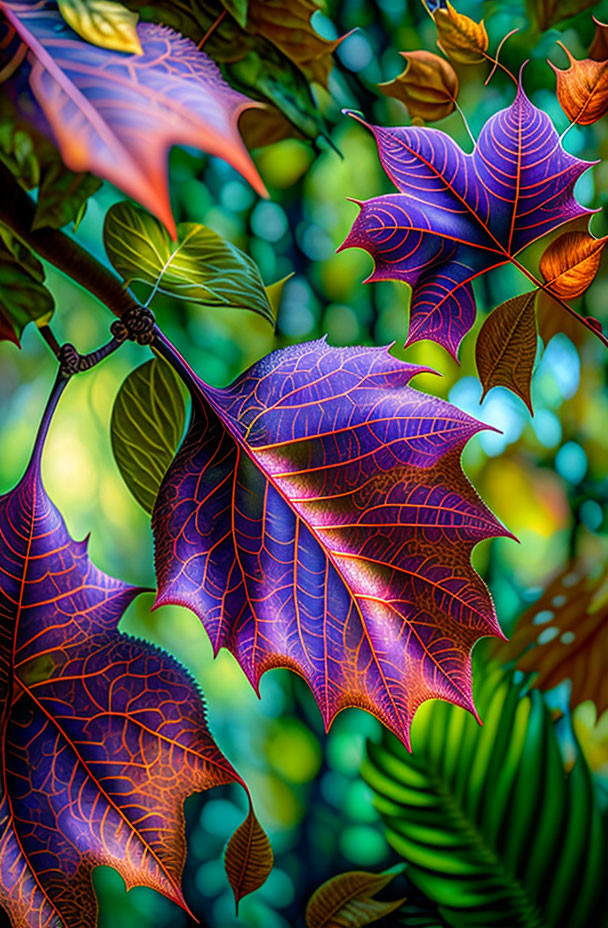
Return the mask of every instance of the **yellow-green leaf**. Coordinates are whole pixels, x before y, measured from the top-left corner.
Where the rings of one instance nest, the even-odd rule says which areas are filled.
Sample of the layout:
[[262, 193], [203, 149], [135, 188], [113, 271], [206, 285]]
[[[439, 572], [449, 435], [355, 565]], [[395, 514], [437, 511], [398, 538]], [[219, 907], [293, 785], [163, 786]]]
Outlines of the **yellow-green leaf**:
[[376, 874], [363, 871], [352, 871], [334, 877], [319, 887], [309, 901], [305, 915], [307, 928], [362, 928], [386, 916], [400, 907], [406, 901], [402, 898], [395, 901], [383, 901], [372, 898], [387, 886], [397, 873]]
[[104, 226], [104, 242], [109, 259], [116, 270], [129, 284], [140, 282], [150, 287], [148, 299], [159, 293], [208, 306], [250, 310], [264, 316], [274, 325], [274, 317], [267, 293], [256, 264], [249, 256], [206, 226], [195, 223], [180, 223], [177, 229], [177, 240], [173, 241], [164, 226], [150, 214], [125, 200], [115, 205], [108, 211]]
[[108, 49], [141, 55], [143, 51], [136, 30], [138, 15], [116, 0], [58, 0], [59, 9], [63, 17], [73, 30], [90, 43]]
[[476, 363], [483, 390], [482, 399], [492, 387], [502, 385], [511, 390], [524, 401], [532, 413], [530, 387], [537, 347], [537, 328], [534, 303], [537, 291], [531, 291], [510, 299], [499, 305], [489, 314], [480, 331], [476, 345]]
[[290, 274], [272, 284], [265, 287], [266, 294], [275, 320], [277, 319], [280, 307], [285, 284], [294, 276], [294, 272], [291, 272]]
[[247, 817], [234, 833], [227, 844], [225, 855], [225, 866], [229, 881], [233, 890], [237, 906], [241, 898], [254, 891], [265, 882], [273, 866], [273, 852], [268, 838], [250, 807]]

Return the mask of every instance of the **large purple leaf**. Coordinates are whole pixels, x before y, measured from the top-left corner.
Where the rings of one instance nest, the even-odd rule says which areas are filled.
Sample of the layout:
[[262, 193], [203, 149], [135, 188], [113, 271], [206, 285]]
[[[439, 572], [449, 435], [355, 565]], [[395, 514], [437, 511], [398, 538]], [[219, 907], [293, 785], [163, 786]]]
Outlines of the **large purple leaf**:
[[308, 680], [327, 726], [341, 709], [355, 705], [372, 712], [407, 743], [411, 719], [422, 701], [439, 696], [473, 710], [470, 652], [477, 638], [500, 634], [489, 592], [470, 564], [471, 550], [479, 540], [506, 533], [476, 494], [460, 468], [460, 454], [468, 439], [484, 426], [455, 407], [410, 388], [409, 380], [422, 369], [398, 361], [383, 348], [332, 348], [322, 340], [275, 351], [225, 389], [211, 389], [182, 365], [193, 394], [193, 420], [183, 445], [162, 484], [153, 517], [158, 585], [157, 605], [173, 602], [191, 607], [203, 621], [216, 651], [224, 645], [233, 652], [256, 690], [263, 672], [274, 667], [289, 667]]
[[381, 163], [399, 192], [359, 203], [360, 213], [341, 248], [362, 247], [372, 255], [376, 267], [368, 280], [404, 280], [412, 287], [408, 344], [428, 338], [442, 345], [456, 357], [461, 340], [474, 323], [475, 311], [472, 283], [476, 277], [512, 260], [534, 241], [568, 221], [591, 213], [575, 201], [573, 191], [576, 181], [591, 164], [566, 153], [549, 118], [529, 101], [520, 85], [514, 103], [487, 121], [471, 154], [465, 154], [447, 134], [434, 128], [369, 126], [377, 142]]
[[56, 394], [43, 423], [30, 465], [16, 488], [0, 498], [0, 691], [2, 711], [2, 784], [0, 800], [0, 902], [18, 928], [61, 925], [65, 928], [93, 928], [97, 907], [91, 880], [92, 868], [103, 863], [117, 868], [128, 886], [145, 884], [185, 907], [180, 885], [185, 853], [183, 801], [191, 792], [241, 780], [217, 747], [207, 729], [203, 704], [195, 683], [175, 660], [152, 646], [117, 631], [118, 620], [139, 590], [101, 573], [88, 559], [85, 542], [74, 542], [68, 534], [62, 517], [46, 494], [40, 476], [40, 453]]
[[144, 54], [129, 54], [96, 47], [81, 39], [67, 24], [52, 2], [0, 0], [0, 9], [30, 49], [33, 62], [30, 85], [51, 126], [66, 165], [75, 172], [89, 170], [117, 186], [159, 218], [175, 236], [167, 179], [167, 157], [170, 146], [178, 144], [196, 147], [224, 158], [245, 176], [260, 193], [266, 190], [237, 131], [237, 119], [246, 108], [260, 105], [232, 89], [222, 78], [216, 65], [192, 41], [163, 26], [142, 23], [136, 28]]

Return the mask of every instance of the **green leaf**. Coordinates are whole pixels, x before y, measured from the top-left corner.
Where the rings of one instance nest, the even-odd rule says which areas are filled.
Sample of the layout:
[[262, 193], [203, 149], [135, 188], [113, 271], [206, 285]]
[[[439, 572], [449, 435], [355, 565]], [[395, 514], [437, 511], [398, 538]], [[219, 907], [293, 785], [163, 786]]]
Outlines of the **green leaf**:
[[111, 421], [111, 439], [114, 456], [122, 476], [133, 496], [148, 513], [152, 511], [161, 482], [174, 456], [183, 434], [185, 422], [185, 405], [179, 380], [166, 362], [159, 358], [154, 358], [139, 367], [128, 376], [121, 386], [114, 404]]
[[501, 671], [488, 670], [476, 699], [484, 721], [483, 728], [466, 711], [444, 702], [432, 701], [421, 707], [412, 727], [412, 754], [386, 732], [380, 744], [370, 744], [362, 775], [376, 793], [376, 804], [384, 819], [388, 841], [407, 863], [407, 878], [438, 906], [441, 917], [453, 928], [582, 928], [599, 923], [597, 916], [605, 879], [605, 831], [586, 761], [581, 755], [567, 777], [553, 724], [539, 692], [526, 693]]
[[383, 901], [372, 897], [385, 888], [397, 874], [392, 872], [378, 874], [364, 871], [351, 871], [339, 875], [327, 881], [318, 888], [309, 901], [305, 915], [307, 928], [361, 928], [375, 922], [393, 912], [403, 904], [404, 900]]
[[222, 0], [224, 7], [234, 18], [243, 29], [247, 23], [248, 0]]
[[88, 173], [74, 173], [66, 168], [58, 159], [43, 170], [38, 191], [37, 207], [32, 228], [34, 230], [44, 227], [58, 229], [72, 221], [76, 222], [84, 209], [88, 200], [101, 186], [101, 180]]
[[274, 324], [272, 309], [256, 264], [249, 256], [207, 227], [196, 223], [180, 223], [177, 229], [177, 241], [172, 241], [165, 227], [156, 219], [131, 203], [124, 201], [113, 206], [107, 213], [104, 228], [104, 241], [107, 254], [116, 271], [130, 284], [138, 281], [151, 287], [149, 299], [159, 293], [209, 306], [248, 309], [258, 313]]
[[51, 294], [43, 284], [45, 278], [43, 266], [28, 248], [12, 235], [6, 227], [0, 225], [0, 341], [7, 340], [19, 345], [22, 332], [26, 325], [33, 320], [42, 325], [49, 320], [54, 310], [54, 302]]
[[100, 47], [139, 55], [143, 53], [136, 29], [138, 15], [116, 0], [58, 0], [59, 9], [63, 17], [71, 28], [87, 41]]

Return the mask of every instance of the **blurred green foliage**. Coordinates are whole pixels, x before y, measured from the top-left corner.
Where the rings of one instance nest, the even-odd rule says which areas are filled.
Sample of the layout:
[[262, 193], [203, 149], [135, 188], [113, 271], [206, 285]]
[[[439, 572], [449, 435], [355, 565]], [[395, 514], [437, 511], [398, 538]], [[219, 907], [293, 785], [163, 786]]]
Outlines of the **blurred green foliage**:
[[[332, 345], [393, 343], [399, 356], [437, 369], [444, 376], [420, 375], [414, 385], [444, 397], [501, 431], [477, 435], [465, 450], [464, 468], [487, 503], [520, 539], [487, 541], [475, 551], [475, 563], [491, 587], [502, 627], [508, 632], [519, 612], [538, 595], [546, 580], [576, 555], [597, 564], [608, 557], [608, 366], [603, 347], [553, 306], [555, 336], [540, 344], [533, 387], [534, 418], [518, 398], [498, 387], [481, 404], [472, 346], [485, 312], [527, 285], [512, 267], [482, 279], [476, 289], [480, 319], [464, 343], [460, 367], [437, 345], [426, 342], [400, 350], [406, 332], [408, 288], [398, 283], [362, 284], [372, 269], [369, 257], [357, 249], [335, 254], [357, 212], [347, 196], [366, 199], [391, 190], [369, 132], [339, 113], [343, 107], [361, 108], [370, 120], [393, 125], [409, 122], [402, 105], [376, 92], [375, 84], [402, 71], [401, 50], [435, 49], [435, 27], [418, 0], [329, 0], [325, 14], [315, 14], [316, 29], [329, 38], [355, 30], [339, 47], [327, 92], [313, 88], [337, 153], [321, 135], [314, 144], [291, 137], [255, 152], [255, 159], [272, 197], [263, 201], [221, 160], [178, 149], [171, 154], [171, 189], [176, 221], [201, 221], [256, 259], [266, 285], [293, 273], [283, 291], [276, 334], [262, 317], [228, 309], [217, 310], [158, 297], [157, 320], [201, 376], [221, 386], [275, 347], [327, 334]], [[259, 701], [232, 657], [223, 651], [215, 661], [199, 620], [187, 610], [169, 606], [151, 613], [152, 595], [140, 597], [122, 621], [123, 629], [165, 647], [188, 666], [205, 692], [211, 729], [221, 747], [250, 786], [259, 817], [270, 834], [277, 862], [267, 885], [241, 904], [238, 922], [221, 859], [223, 845], [245, 810], [232, 790], [187, 801], [189, 847], [185, 878], [185, 894], [201, 925], [213, 928], [285, 928], [303, 925], [304, 907], [313, 890], [332, 875], [347, 869], [382, 869], [395, 863], [368, 787], [359, 776], [367, 738], [379, 739], [379, 723], [358, 710], [343, 712], [326, 737], [317, 707], [302, 680], [283, 670], [265, 675]], [[77, 539], [91, 531], [90, 556], [103, 570], [136, 584], [154, 585], [149, 521], [123, 484], [110, 449], [109, 424], [113, 400], [124, 377], [150, 353], [130, 343], [93, 371], [73, 379], [53, 423], [42, 469], [47, 488]], [[520, 1], [461, 2], [458, 9], [477, 19], [485, 15], [492, 49], [513, 27], [521, 30], [506, 43], [500, 60], [515, 73], [528, 58], [523, 78], [529, 95], [562, 132], [568, 125], [554, 95], [554, 76], [545, 59], [566, 65], [557, 38], [582, 58], [594, 32], [589, 11], [541, 35], [529, 10]], [[14, 485], [25, 464], [56, 363], [32, 325], [25, 332], [22, 351], [0, 344], [0, 492]], [[119, 875], [102, 867], [97, 873], [102, 928], [181, 928], [189, 923], [185, 914], [151, 891], [136, 888], [127, 895]], [[58, 308], [53, 323], [57, 336], [87, 352], [105, 340], [111, 317], [95, 300], [49, 266], [46, 274]], [[563, 145], [577, 156], [600, 161], [577, 185], [581, 202], [602, 210], [608, 201], [608, 120], [567, 132]], [[486, 66], [459, 68], [462, 87], [459, 102], [474, 136], [489, 116], [512, 101], [513, 83], [499, 70], [486, 88]], [[608, 785], [608, 725], [585, 704], [569, 719], [563, 692], [548, 700], [567, 714], [559, 733], [564, 750], [572, 750], [572, 721], [599, 786]], [[75, 237], [104, 261], [101, 234], [105, 212], [122, 195], [105, 184], [90, 202]], [[602, 269], [579, 307], [608, 324], [608, 274]], [[472, 146], [463, 118], [456, 112], [439, 124], [467, 150]], [[605, 210], [591, 220], [595, 235], [608, 233]], [[603, 0], [591, 12], [607, 21], [608, 0]]]

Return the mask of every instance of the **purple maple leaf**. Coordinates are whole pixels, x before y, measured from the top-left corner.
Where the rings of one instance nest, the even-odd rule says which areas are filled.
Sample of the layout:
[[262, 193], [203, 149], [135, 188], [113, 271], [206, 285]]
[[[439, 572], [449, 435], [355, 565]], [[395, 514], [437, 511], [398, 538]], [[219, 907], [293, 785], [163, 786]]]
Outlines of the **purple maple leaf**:
[[531, 104], [520, 84], [514, 104], [491, 117], [482, 130], [473, 152], [467, 155], [445, 132], [432, 128], [369, 126], [377, 142], [381, 163], [399, 192], [359, 202], [360, 212], [350, 232], [338, 250], [356, 246], [369, 252], [376, 266], [368, 281], [403, 280], [412, 287], [408, 344], [424, 339], [432, 339], [457, 357], [459, 344], [476, 319], [472, 281], [481, 275], [504, 264], [517, 261], [516, 256], [531, 243], [569, 221], [593, 213], [576, 202], [573, 193], [575, 182], [592, 164], [566, 153], [548, 116]]
[[478, 541], [507, 533], [483, 504], [460, 469], [460, 454], [467, 440], [485, 426], [446, 402], [415, 391], [407, 384], [421, 369], [394, 359], [385, 348], [333, 348], [321, 340], [275, 351], [221, 391], [208, 386], [183, 365], [181, 371], [193, 393], [193, 419], [184, 443], [164, 480], [153, 515], [158, 585], [157, 605], [173, 603], [189, 606], [202, 619], [216, 651], [224, 645], [236, 656], [256, 691], [263, 673], [273, 667], [290, 667], [310, 684], [327, 726], [340, 710], [352, 705], [371, 711], [407, 743], [411, 719], [422, 701], [438, 696], [473, 710], [470, 652], [477, 638], [500, 634], [489, 592], [470, 564], [470, 552]]
[[201, 695], [184, 668], [163, 651], [116, 630], [121, 614], [140, 590], [104, 574], [89, 562], [85, 543], [71, 540], [62, 517], [45, 492], [40, 475], [40, 457], [46, 431], [59, 391], [49, 404], [27, 472], [14, 490], [0, 497], [0, 692], [2, 711], [2, 783], [0, 801], [0, 903], [17, 926], [36, 928], [60, 924], [66, 928], [90, 928], [96, 924], [97, 905], [90, 874], [96, 865], [110, 865], [119, 871], [128, 886], [144, 885], [159, 891], [185, 908], [180, 882], [185, 856], [183, 802], [188, 794], [220, 784], [242, 782], [209, 734]]

